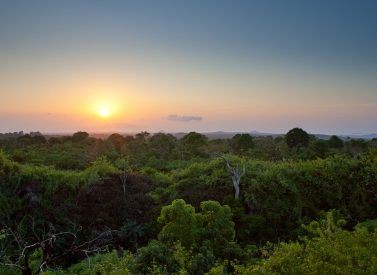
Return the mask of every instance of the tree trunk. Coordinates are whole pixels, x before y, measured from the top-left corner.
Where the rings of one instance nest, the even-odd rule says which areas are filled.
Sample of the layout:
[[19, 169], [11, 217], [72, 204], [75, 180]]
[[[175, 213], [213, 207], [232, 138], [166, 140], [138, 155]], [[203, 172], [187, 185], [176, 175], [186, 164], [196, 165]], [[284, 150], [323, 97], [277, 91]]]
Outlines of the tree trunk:
[[231, 173], [233, 185], [234, 186], [235, 198], [237, 200], [239, 199], [240, 191], [240, 184], [241, 178], [245, 175], [246, 171], [246, 169], [245, 165], [243, 165], [243, 169], [241, 173], [240, 172], [237, 165], [237, 167], [231, 167], [230, 163], [229, 162], [226, 158], [222, 157], [225, 160], [228, 172]]
[[232, 176], [232, 178], [234, 189], [235, 195], [235, 199], [239, 199], [240, 187], [239, 188], [240, 180], [240, 179], [234, 176]]

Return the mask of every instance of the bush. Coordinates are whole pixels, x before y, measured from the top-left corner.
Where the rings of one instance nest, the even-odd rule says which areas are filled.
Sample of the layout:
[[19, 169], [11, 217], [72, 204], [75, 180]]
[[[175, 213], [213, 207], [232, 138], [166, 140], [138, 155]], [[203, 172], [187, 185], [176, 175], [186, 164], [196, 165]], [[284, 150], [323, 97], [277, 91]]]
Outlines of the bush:
[[276, 247], [268, 258], [257, 265], [253, 265], [246, 267], [241, 266], [237, 268], [239, 274], [377, 274], [377, 230], [371, 233], [366, 230], [347, 231], [340, 228], [337, 224], [341, 224], [345, 222], [337, 218], [332, 214], [335, 212], [328, 212], [326, 219], [319, 222], [312, 222], [307, 228], [314, 237], [310, 238], [304, 237], [300, 243], [296, 241], [287, 243], [283, 242]]

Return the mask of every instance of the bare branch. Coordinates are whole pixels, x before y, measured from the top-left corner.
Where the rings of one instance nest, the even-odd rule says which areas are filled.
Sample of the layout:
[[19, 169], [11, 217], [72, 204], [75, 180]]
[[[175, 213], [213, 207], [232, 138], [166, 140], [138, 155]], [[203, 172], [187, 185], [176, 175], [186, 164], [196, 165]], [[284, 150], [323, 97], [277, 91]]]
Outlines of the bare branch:
[[30, 245], [25, 246], [22, 251], [21, 254], [20, 258], [25, 256], [26, 249], [27, 250], [31, 248], [39, 246], [43, 246], [45, 243], [49, 243], [51, 246], [56, 240], [57, 236], [66, 235], [70, 235], [74, 237], [74, 239], [77, 239], [77, 237], [74, 233], [70, 232], [62, 232], [54, 234], [51, 237], [40, 242], [35, 243]]
[[18, 233], [13, 231], [10, 227], [6, 226], [6, 230], [10, 232], [11, 234], [12, 236], [13, 234], [14, 239], [16, 242], [20, 250], [21, 248], [22, 250], [22, 246], [23, 240], [22, 242], [21, 238]]
[[234, 189], [235, 195], [235, 199], [237, 199], [239, 198], [240, 188], [240, 184], [241, 178], [245, 175], [246, 171], [246, 167], [247, 166], [243, 165], [243, 169], [241, 173], [239, 173], [239, 171], [238, 166], [231, 167], [229, 160], [227, 159], [223, 156], [220, 157], [226, 162], [227, 171], [231, 174]]

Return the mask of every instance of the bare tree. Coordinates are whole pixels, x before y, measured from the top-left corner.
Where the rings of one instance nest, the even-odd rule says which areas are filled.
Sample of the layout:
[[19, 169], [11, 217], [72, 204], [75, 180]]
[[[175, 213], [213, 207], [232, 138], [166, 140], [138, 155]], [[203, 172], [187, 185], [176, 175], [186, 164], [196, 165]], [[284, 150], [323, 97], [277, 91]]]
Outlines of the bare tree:
[[119, 178], [120, 176], [120, 180], [122, 184], [123, 188], [124, 196], [126, 193], [126, 187], [128, 175], [126, 171], [126, 169], [124, 169], [120, 175]]
[[[1, 232], [1, 238], [0, 265], [8, 266], [19, 269], [23, 275], [32, 275], [33, 272], [30, 266], [29, 259], [30, 254], [38, 248], [42, 250], [42, 257], [37, 270], [34, 272], [37, 274], [44, 272], [58, 260], [68, 256], [69, 255], [80, 253], [86, 255], [90, 263], [90, 256], [103, 251], [109, 244], [113, 243], [113, 234], [119, 234], [119, 231], [109, 229], [99, 234], [95, 237], [87, 241], [80, 244], [76, 244], [78, 239], [75, 233], [68, 231], [54, 233], [50, 227], [50, 231], [42, 237], [38, 237], [37, 241], [30, 244], [22, 238], [18, 232], [13, 230], [9, 227], [5, 227]], [[53, 249], [55, 248], [57, 240], [61, 238], [67, 241], [66, 236], [69, 236], [71, 240], [67, 243], [67, 248], [60, 252]], [[16, 249], [17, 252], [11, 256], [6, 256], [7, 248], [4, 242], [9, 244], [13, 242], [17, 244], [18, 249]]]
[[32, 271], [29, 262], [29, 256], [30, 252], [37, 248], [42, 249], [43, 253], [42, 260], [40, 264], [38, 269], [37, 274], [44, 271], [47, 267], [47, 265], [50, 261], [50, 256], [48, 252], [51, 249], [58, 238], [64, 235], [68, 235], [72, 237], [72, 246], [77, 238], [76, 234], [70, 232], [48, 233], [46, 237], [42, 240], [29, 244], [25, 241], [22, 238], [18, 232], [14, 231], [9, 227], [6, 227], [3, 231], [3, 239], [6, 239], [8, 236], [16, 242], [19, 250], [18, 255], [14, 255], [13, 257], [6, 257], [5, 248], [2, 243], [2, 256], [0, 263], [2, 265], [18, 268], [24, 275], [31, 275]]
[[127, 166], [127, 161], [124, 159], [122, 159], [118, 161], [118, 165], [117, 165], [121, 170], [122, 171], [120, 175], [119, 176], [120, 180], [122, 184], [124, 196], [126, 193], [127, 181], [129, 173], [129, 170]]
[[241, 172], [238, 166], [231, 166], [229, 160], [224, 157], [221, 157], [225, 160], [226, 164], [227, 170], [231, 175], [234, 189], [235, 195], [235, 199], [239, 199], [240, 189], [240, 184], [241, 178], [245, 175], [246, 171], [246, 168], [244, 164]]

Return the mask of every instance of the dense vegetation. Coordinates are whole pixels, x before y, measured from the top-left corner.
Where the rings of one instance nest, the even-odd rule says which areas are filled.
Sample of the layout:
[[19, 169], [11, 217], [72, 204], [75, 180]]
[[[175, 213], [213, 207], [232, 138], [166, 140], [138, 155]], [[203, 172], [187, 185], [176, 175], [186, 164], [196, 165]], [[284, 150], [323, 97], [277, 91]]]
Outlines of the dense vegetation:
[[7, 135], [0, 142], [0, 274], [259, 274], [377, 274], [377, 140], [344, 140], [334, 135], [328, 140], [319, 139], [296, 127], [282, 137], [253, 137], [248, 134], [238, 134], [229, 139], [209, 139], [201, 134], [192, 132], [179, 139], [171, 134], [142, 132], [134, 136], [111, 135], [105, 139], [94, 138], [83, 132], [61, 137], [45, 137], [39, 133]]

